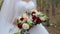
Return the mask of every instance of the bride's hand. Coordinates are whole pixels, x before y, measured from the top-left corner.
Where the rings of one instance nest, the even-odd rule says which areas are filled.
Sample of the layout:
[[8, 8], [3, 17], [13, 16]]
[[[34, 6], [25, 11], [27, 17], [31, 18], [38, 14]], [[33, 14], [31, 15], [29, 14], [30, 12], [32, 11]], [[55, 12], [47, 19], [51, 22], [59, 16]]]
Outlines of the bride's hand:
[[17, 19], [15, 19], [14, 18], [13, 25], [17, 25]]

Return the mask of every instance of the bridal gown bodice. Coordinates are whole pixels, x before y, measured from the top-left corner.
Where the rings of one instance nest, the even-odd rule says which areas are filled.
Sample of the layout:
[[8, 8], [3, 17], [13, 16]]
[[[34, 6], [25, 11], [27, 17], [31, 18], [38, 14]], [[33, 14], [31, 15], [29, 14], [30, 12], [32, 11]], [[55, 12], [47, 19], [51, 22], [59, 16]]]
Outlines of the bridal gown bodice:
[[[15, 14], [14, 18], [18, 18], [16, 17], [20, 16], [25, 12], [29, 10], [35, 9], [36, 8], [36, 4], [35, 6], [34, 3], [32, 1], [28, 3], [23, 1], [20, 1], [16, 3], [14, 11], [15, 10], [14, 14], [15, 12]], [[14, 34], [14, 32], [19, 28], [17, 26], [13, 27], [15, 26], [9, 22], [10, 21], [3, 19], [5, 18], [0, 18], [0, 23], [1, 21], [0, 26], [0, 34]], [[29, 32], [31, 34], [50, 34], [48, 32], [42, 24], [38, 24], [40, 25], [37, 25], [30, 29]], [[2, 14], [1, 13], [1, 15], [2, 15]], [[2, 26], [2, 24], [3, 24], [3, 25]]]
[[28, 3], [23, 1], [19, 1], [16, 5], [15, 7], [16, 11], [16, 17], [19, 16], [20, 16], [24, 13], [29, 10], [35, 9], [36, 7], [32, 1], [28, 2]]

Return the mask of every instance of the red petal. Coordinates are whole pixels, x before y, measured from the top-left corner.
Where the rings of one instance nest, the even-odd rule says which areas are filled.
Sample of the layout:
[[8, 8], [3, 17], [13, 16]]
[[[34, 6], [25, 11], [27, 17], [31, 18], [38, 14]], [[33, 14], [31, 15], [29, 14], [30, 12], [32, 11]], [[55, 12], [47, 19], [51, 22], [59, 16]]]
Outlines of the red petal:
[[37, 17], [36, 16], [32, 16], [32, 19], [35, 20], [36, 20]]
[[22, 24], [20, 24], [22, 23], [18, 24], [18, 26], [21, 30], [22, 27]]
[[20, 18], [21, 21], [25, 20], [23, 19], [25, 18]]
[[32, 14], [36, 14], [36, 12], [32, 12]]
[[40, 24], [41, 21], [40, 18], [37, 18], [36, 21], [37, 24]]

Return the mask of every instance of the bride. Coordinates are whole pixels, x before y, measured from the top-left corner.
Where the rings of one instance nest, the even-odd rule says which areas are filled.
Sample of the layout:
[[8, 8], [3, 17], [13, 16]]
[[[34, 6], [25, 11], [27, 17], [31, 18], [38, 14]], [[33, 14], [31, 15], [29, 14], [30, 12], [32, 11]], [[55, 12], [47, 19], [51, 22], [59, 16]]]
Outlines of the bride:
[[[2, 6], [0, 14], [0, 33], [3, 34], [14, 34], [14, 32], [19, 28], [17, 26], [12, 23], [14, 23], [16, 18], [21, 15], [26, 11], [29, 10], [36, 9], [36, 0], [4, 0], [3, 6]], [[50, 34], [48, 32], [42, 24], [38, 25], [33, 28], [28, 32], [31, 34]]]

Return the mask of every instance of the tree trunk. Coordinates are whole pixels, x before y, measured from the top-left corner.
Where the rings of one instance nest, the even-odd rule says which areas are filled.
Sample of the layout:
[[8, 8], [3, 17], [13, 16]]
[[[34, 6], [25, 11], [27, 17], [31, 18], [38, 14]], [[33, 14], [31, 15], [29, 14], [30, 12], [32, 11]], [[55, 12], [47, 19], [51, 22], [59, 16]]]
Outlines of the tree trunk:
[[49, 5], [50, 0], [46, 0], [46, 15], [49, 16], [49, 12], [50, 4]]
[[56, 4], [56, 0], [52, 0], [52, 15], [55, 16]]
[[41, 0], [41, 11], [44, 11], [44, 0]]

